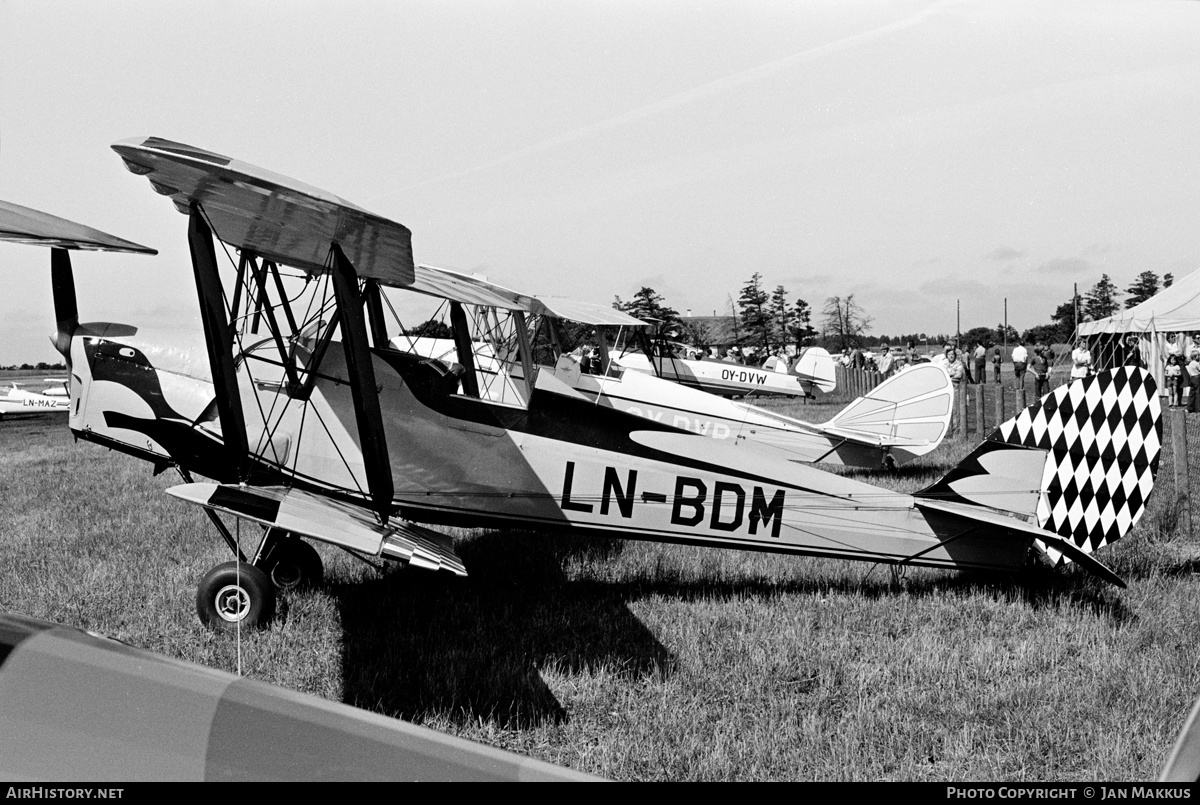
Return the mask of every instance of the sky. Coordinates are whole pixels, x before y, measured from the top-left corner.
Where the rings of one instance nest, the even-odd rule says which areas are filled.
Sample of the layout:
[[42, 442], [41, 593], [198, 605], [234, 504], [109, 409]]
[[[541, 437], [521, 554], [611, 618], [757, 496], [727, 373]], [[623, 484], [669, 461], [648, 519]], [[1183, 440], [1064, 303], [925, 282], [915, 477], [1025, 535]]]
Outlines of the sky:
[[[0, 199], [47, 211], [159, 249], [158, 257], [81, 253], [74, 259], [81, 320], [200, 328], [182, 217], [108, 148], [122, 138], [158, 136], [202, 147], [300, 179], [411, 228], [416, 261], [480, 274], [517, 290], [606, 302], [651, 286], [680, 312], [725, 314], [752, 273], [820, 310], [827, 297], [853, 294], [879, 334], [954, 332], [959, 305], [963, 330], [1007, 320], [1019, 330], [1047, 322], [1057, 306], [1107, 275], [1123, 290], [1144, 270], [1181, 276], [1200, 266], [1200, 3], [1181, 0], [826, 1], [512, 0], [77, 2], [0, 0]], [[58, 360], [47, 337], [54, 327], [47, 254], [38, 248], [0, 243], [0, 364]]]

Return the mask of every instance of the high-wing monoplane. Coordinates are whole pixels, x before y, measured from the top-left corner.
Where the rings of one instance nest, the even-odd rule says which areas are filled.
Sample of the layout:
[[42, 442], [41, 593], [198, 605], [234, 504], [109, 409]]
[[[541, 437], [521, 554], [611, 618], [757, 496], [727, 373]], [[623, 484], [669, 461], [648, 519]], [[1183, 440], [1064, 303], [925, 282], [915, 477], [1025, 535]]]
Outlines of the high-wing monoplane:
[[[144, 176], [185, 215], [204, 335], [191, 351], [179, 334], [157, 334], [119, 323], [79, 325], [68, 269], [53, 272], [60, 348], [72, 368], [70, 429], [78, 436], [178, 470], [186, 482], [167, 492], [204, 507], [238, 559], [210, 570], [197, 589], [197, 612], [209, 625], [260, 624], [271, 617], [277, 588], [320, 576], [320, 559], [305, 537], [357, 553], [466, 574], [452, 541], [428, 524], [531, 528], [943, 568], [1013, 570], [1024, 568], [1036, 547], [1058, 562], [1065, 556], [1113, 583], [1122, 583], [1090, 553], [1127, 533], [1141, 515], [1157, 469], [1162, 427], [1154, 381], [1140, 368], [1118, 368], [1063, 386], [1000, 427], [937, 484], [913, 494], [898, 493], [796, 462], [781, 460], [597, 403], [534, 361], [524, 312], [481, 290], [445, 294], [457, 359], [444, 362], [390, 346], [383, 288], [405, 289], [417, 283], [408, 229], [318, 189], [202, 149], [151, 137], [114, 145], [131, 172]], [[475, 365], [470, 307], [510, 309], [519, 378], [501, 378], [507, 393], [499, 398], [482, 393], [483, 372]], [[258, 547], [247, 553], [216, 512], [264, 526]], [[214, 235], [230, 265], [220, 269]], [[64, 266], [66, 253], [56, 248], [53, 265]]]
[[10, 380], [9, 388], [0, 392], [0, 419], [10, 416], [16, 416], [47, 413], [66, 413], [69, 408], [69, 398], [60, 385], [54, 384], [45, 387], [40, 391], [33, 391], [22, 387], [23, 383]]
[[[613, 344], [640, 342], [649, 350], [654, 344], [644, 336], [649, 324], [607, 306], [556, 297], [522, 294], [482, 277], [419, 264], [412, 290], [439, 297], [472, 298], [472, 294], [491, 293], [493, 305], [475, 305], [471, 351], [481, 397], [498, 402], [519, 397], [512, 387], [524, 375], [509, 310], [523, 310], [537, 371], [549, 371], [577, 392], [605, 407], [621, 410], [731, 444], [759, 449], [777, 458], [806, 462], [874, 468], [901, 464], [935, 449], [948, 431], [954, 392], [948, 371], [941, 365], [925, 364], [908, 368], [854, 401], [827, 422], [812, 424], [762, 407], [699, 390], [643, 370], [634, 370], [613, 359]], [[391, 347], [448, 363], [457, 363], [458, 347], [454, 339], [403, 335], [391, 338]], [[584, 345], [575, 345], [568, 331], [584, 327]]]
[[687, 358], [680, 347], [662, 338], [654, 339], [637, 339], [624, 343], [614, 356], [614, 361], [624, 368], [650, 374], [712, 394], [730, 397], [813, 397], [816, 393], [832, 391], [836, 386], [835, 365], [831, 355], [820, 346], [803, 349], [792, 366], [780, 356], [769, 356], [760, 367], [727, 360]]

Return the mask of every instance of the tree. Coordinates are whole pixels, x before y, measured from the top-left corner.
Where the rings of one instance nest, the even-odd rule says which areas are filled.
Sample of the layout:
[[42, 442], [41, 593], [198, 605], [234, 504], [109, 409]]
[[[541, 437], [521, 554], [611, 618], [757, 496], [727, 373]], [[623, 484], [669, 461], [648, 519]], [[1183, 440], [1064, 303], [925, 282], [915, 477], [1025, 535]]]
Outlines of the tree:
[[1153, 272], [1148, 270], [1140, 273], [1135, 281], [1126, 291], [1129, 295], [1124, 304], [1125, 308], [1131, 308], [1155, 295], [1159, 289], [1159, 277]]
[[812, 311], [806, 300], [798, 299], [792, 313], [792, 319], [791, 334], [799, 350], [804, 347], [806, 341], [816, 334], [816, 330], [811, 324]]
[[1002, 323], [998, 323], [995, 329], [992, 333], [995, 343], [1006, 344], [1013, 344], [1017, 342], [1019, 335], [1016, 329], [1011, 325], [1006, 325]]
[[1080, 296], [1076, 294], [1072, 299], [1059, 305], [1052, 317], [1052, 321], [1058, 326], [1058, 335], [1055, 342], [1064, 343], [1070, 341], [1076, 328], [1076, 308], [1082, 308], [1082, 301]]
[[649, 287], [642, 286], [629, 302], [622, 301], [618, 295], [614, 297], [613, 307], [636, 318], [661, 322], [664, 327], [670, 325], [679, 324], [680, 317], [676, 310], [664, 304], [664, 298]]
[[747, 340], [761, 345], [764, 351], [769, 352], [773, 317], [768, 305], [770, 298], [768, 294], [762, 287], [760, 274], [755, 272], [743, 287], [738, 300], [738, 306], [743, 331]]
[[1064, 337], [1061, 332], [1059, 325], [1055, 324], [1044, 324], [1035, 326], [1027, 330], [1023, 334], [1023, 338], [1026, 344], [1045, 344], [1064, 343], [1069, 340], [1070, 334]]
[[792, 326], [795, 314], [788, 306], [785, 288], [780, 284], [771, 295], [769, 311], [773, 320], [772, 325], [773, 329], [772, 336], [773, 345], [777, 347], [785, 344], [792, 340]]
[[843, 297], [837, 296], [827, 297], [822, 313], [822, 327], [827, 341], [831, 341], [837, 350], [842, 350], [852, 346], [865, 335], [872, 320], [855, 300], [853, 293]]
[[976, 343], [982, 343], [986, 345], [994, 341], [996, 336], [996, 331], [988, 327], [974, 327], [962, 334], [960, 347], [967, 348]]
[[1102, 274], [1100, 281], [1087, 293], [1085, 304], [1085, 312], [1088, 319], [1093, 321], [1105, 318], [1114, 314], [1118, 309], [1117, 298], [1120, 294], [1107, 274]]
[[1174, 279], [1172, 273], [1166, 273], [1163, 277], [1163, 284], [1162, 286], [1164, 289], [1170, 287], [1173, 283]]
[[432, 318], [415, 327], [404, 329], [402, 334], [409, 336], [435, 338], [453, 338], [453, 333], [451, 328], [445, 322]]

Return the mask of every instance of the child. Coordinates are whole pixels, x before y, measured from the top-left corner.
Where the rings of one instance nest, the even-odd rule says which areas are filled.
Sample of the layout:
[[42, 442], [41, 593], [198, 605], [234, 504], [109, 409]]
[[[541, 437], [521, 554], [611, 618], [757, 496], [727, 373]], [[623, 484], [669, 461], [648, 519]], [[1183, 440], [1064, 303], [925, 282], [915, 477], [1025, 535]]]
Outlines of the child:
[[1184, 390], [1185, 400], [1185, 405], [1188, 411], [1193, 413], [1197, 412], [1197, 399], [1200, 394], [1200, 352], [1194, 351], [1190, 355], [1190, 359], [1186, 367], [1188, 383]]
[[1169, 406], [1174, 407], [1181, 405], [1183, 373], [1181, 365], [1181, 356], [1169, 355], [1164, 373], [1169, 396]]

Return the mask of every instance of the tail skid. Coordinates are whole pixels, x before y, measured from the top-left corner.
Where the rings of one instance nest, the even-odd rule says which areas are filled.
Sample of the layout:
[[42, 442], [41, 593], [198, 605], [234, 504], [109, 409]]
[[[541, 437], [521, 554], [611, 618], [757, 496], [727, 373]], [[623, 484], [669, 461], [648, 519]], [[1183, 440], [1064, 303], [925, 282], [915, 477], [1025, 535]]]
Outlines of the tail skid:
[[1038, 534], [1037, 546], [1055, 564], [1084, 556], [1126, 535], [1143, 513], [1157, 473], [1162, 437], [1161, 408], [1154, 380], [1149, 373], [1137, 367], [1120, 367], [1064, 385], [1001, 425], [963, 461], [932, 486], [915, 494], [920, 506], [978, 512], [976, 519], [990, 519], [988, 509], [1008, 515], [1005, 520], [1021, 522]]

